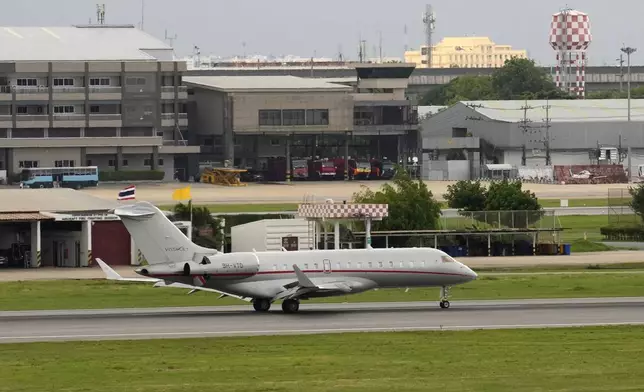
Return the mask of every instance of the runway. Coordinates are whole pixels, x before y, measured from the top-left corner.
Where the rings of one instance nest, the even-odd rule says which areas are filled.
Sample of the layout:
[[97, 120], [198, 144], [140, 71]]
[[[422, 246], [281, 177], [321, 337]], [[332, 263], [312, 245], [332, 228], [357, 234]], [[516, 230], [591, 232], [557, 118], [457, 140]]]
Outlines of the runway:
[[598, 299], [517, 300], [501, 301], [454, 301], [448, 310], [441, 310], [435, 302], [329, 304], [302, 304], [298, 314], [283, 314], [278, 304], [268, 313], [256, 313], [248, 306], [143, 309], [112, 309], [100, 310], [0, 312], [0, 343], [56, 341], [156, 339], [202, 337], [359, 332], [536, 328], [580, 326], [617, 325], [644, 325], [644, 298], [602, 298]]

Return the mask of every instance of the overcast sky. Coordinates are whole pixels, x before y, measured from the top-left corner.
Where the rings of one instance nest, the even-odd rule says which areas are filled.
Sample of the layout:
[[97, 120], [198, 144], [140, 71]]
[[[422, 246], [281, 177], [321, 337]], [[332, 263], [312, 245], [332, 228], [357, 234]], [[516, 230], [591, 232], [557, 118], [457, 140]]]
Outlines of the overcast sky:
[[[165, 30], [178, 37], [173, 43], [179, 56], [189, 55], [194, 45], [199, 46], [203, 55], [244, 55], [243, 42], [246, 54], [286, 55], [336, 57], [340, 49], [346, 58], [356, 58], [359, 38], [366, 39], [370, 57], [378, 40], [378, 31], [382, 32], [384, 56], [401, 57], [407, 40], [409, 47], [416, 47], [424, 42], [422, 15], [426, 2], [421, 0], [331, 0], [319, 1], [297, 0], [145, 0], [144, 30], [163, 40]], [[544, 65], [553, 63], [555, 55], [547, 43], [551, 14], [558, 12], [567, 3], [559, 0], [436, 0], [433, 5], [437, 18], [435, 41], [445, 36], [486, 35], [497, 43], [527, 49], [530, 56]], [[593, 41], [589, 48], [589, 60], [592, 65], [615, 64], [623, 44], [640, 48], [632, 57], [633, 64], [644, 63], [644, 0], [577, 0], [566, 5], [589, 14], [592, 26]], [[0, 15], [1, 26], [54, 26], [84, 23], [96, 20], [96, 2], [104, 2], [106, 7], [106, 23], [127, 23], [139, 25], [141, 18], [141, 0], [28, 0], [12, 1], [6, 0]], [[406, 24], [408, 33], [406, 41], [404, 32]]]

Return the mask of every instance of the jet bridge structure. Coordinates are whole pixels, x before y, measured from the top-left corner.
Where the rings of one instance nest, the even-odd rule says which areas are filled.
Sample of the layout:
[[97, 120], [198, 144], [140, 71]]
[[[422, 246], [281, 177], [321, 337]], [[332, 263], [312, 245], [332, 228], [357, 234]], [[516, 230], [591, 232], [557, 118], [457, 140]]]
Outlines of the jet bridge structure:
[[388, 216], [388, 204], [382, 204], [335, 203], [333, 200], [329, 199], [323, 203], [309, 202], [306, 201], [298, 206], [298, 216], [306, 219], [309, 223], [309, 238], [315, 238], [314, 245], [317, 250], [321, 235], [325, 238], [324, 245], [327, 249], [327, 243], [326, 239], [327, 233], [323, 224], [326, 222], [334, 222], [334, 249], [340, 249], [340, 221], [363, 221], [365, 224], [365, 247], [371, 246], [371, 225], [372, 221], [379, 221]]

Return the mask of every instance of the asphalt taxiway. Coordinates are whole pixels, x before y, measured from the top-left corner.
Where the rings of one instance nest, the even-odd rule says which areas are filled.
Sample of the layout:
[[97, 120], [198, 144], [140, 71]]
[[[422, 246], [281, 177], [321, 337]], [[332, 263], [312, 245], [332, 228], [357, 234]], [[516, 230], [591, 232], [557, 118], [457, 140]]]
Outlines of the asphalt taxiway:
[[199, 337], [358, 332], [538, 328], [611, 325], [644, 325], [644, 298], [601, 298], [595, 299], [515, 300], [493, 301], [454, 301], [448, 310], [441, 310], [435, 302], [323, 304], [303, 303], [298, 314], [283, 314], [276, 303], [270, 313], [256, 313], [248, 306], [194, 307], [181, 308], [30, 311], [0, 312], [0, 343], [51, 341], [156, 339]]

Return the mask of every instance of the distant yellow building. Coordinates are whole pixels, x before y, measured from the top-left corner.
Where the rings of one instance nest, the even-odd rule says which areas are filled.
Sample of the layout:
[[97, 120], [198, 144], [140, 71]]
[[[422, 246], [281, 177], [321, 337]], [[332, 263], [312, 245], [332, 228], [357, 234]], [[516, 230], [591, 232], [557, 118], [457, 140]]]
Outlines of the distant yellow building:
[[[503, 66], [505, 61], [511, 59], [512, 57], [527, 58], [527, 50], [515, 50], [509, 45], [497, 45], [489, 37], [447, 37], [433, 47], [432, 56], [432, 68], [498, 68]], [[421, 46], [420, 50], [409, 51], [405, 52], [405, 63], [415, 63], [418, 68], [427, 68], [426, 57], [427, 46]]]

